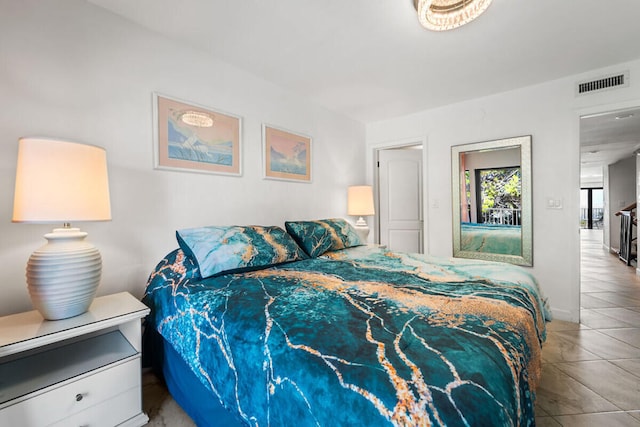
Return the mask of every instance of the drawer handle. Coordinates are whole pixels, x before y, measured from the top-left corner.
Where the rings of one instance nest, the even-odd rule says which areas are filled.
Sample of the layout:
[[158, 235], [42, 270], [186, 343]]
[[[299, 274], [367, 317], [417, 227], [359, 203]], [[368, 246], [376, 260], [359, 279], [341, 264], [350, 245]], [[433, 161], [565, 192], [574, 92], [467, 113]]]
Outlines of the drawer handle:
[[84, 395], [79, 393], [79, 394], [76, 395], [75, 398], [76, 401], [79, 402], [83, 399]]

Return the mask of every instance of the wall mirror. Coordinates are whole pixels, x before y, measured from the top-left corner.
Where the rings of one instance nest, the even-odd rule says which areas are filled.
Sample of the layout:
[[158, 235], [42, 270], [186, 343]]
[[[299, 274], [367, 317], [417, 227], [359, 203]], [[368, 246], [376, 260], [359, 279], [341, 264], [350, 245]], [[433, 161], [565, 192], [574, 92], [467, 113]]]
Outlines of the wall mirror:
[[471, 258], [505, 262], [528, 266], [533, 266], [532, 245], [531, 165], [531, 136], [518, 137], [454, 146], [452, 148], [453, 241], [453, 257]]

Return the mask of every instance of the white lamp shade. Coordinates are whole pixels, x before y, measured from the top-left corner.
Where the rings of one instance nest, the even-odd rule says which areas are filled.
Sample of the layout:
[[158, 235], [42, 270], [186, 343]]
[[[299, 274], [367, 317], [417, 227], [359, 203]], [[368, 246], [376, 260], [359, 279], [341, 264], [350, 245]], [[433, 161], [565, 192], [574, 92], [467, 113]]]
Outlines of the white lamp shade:
[[372, 186], [350, 186], [348, 189], [348, 215], [360, 216], [375, 215], [373, 193]]
[[77, 221], [94, 221], [111, 220], [111, 215], [106, 156], [105, 150], [96, 146], [44, 138], [21, 138], [19, 142], [14, 201], [13, 222], [55, 223]]

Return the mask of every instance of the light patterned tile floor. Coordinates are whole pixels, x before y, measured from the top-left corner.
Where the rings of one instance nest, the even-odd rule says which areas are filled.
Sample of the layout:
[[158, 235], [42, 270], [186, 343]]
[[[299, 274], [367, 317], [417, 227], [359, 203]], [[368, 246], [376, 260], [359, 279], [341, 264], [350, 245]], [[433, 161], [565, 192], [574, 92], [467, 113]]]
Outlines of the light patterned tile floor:
[[144, 371], [142, 380], [143, 388], [143, 410], [149, 416], [149, 421], [146, 426], [149, 427], [195, 427], [195, 424], [170, 395], [165, 385], [150, 371]]
[[602, 230], [581, 230], [581, 325], [556, 320], [548, 324], [548, 339], [543, 348], [543, 376], [537, 392], [536, 421], [537, 426], [622, 426], [640, 426], [640, 315], [640, 278], [633, 267], [628, 267], [614, 255], [602, 249]]
[[[548, 324], [548, 339], [543, 348], [543, 376], [537, 392], [536, 425], [542, 427], [606, 426], [615, 427], [640, 426], [640, 276], [636, 275], [635, 268], [626, 266], [619, 259], [602, 248], [602, 230], [582, 230], [581, 309], [582, 322], [578, 324], [555, 320]], [[148, 371], [143, 376], [143, 399], [145, 411], [150, 417], [149, 427], [172, 426], [190, 427], [195, 425], [169, 395], [166, 388]]]

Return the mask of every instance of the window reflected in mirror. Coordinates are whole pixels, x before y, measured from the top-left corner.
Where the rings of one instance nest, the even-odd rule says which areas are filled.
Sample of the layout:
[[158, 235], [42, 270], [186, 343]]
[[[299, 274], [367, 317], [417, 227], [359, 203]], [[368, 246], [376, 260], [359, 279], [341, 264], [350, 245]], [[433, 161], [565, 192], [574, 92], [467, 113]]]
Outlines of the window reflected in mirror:
[[452, 158], [454, 209], [454, 257], [486, 259], [524, 265], [532, 265], [530, 174], [530, 136], [456, 146], [452, 147]]

